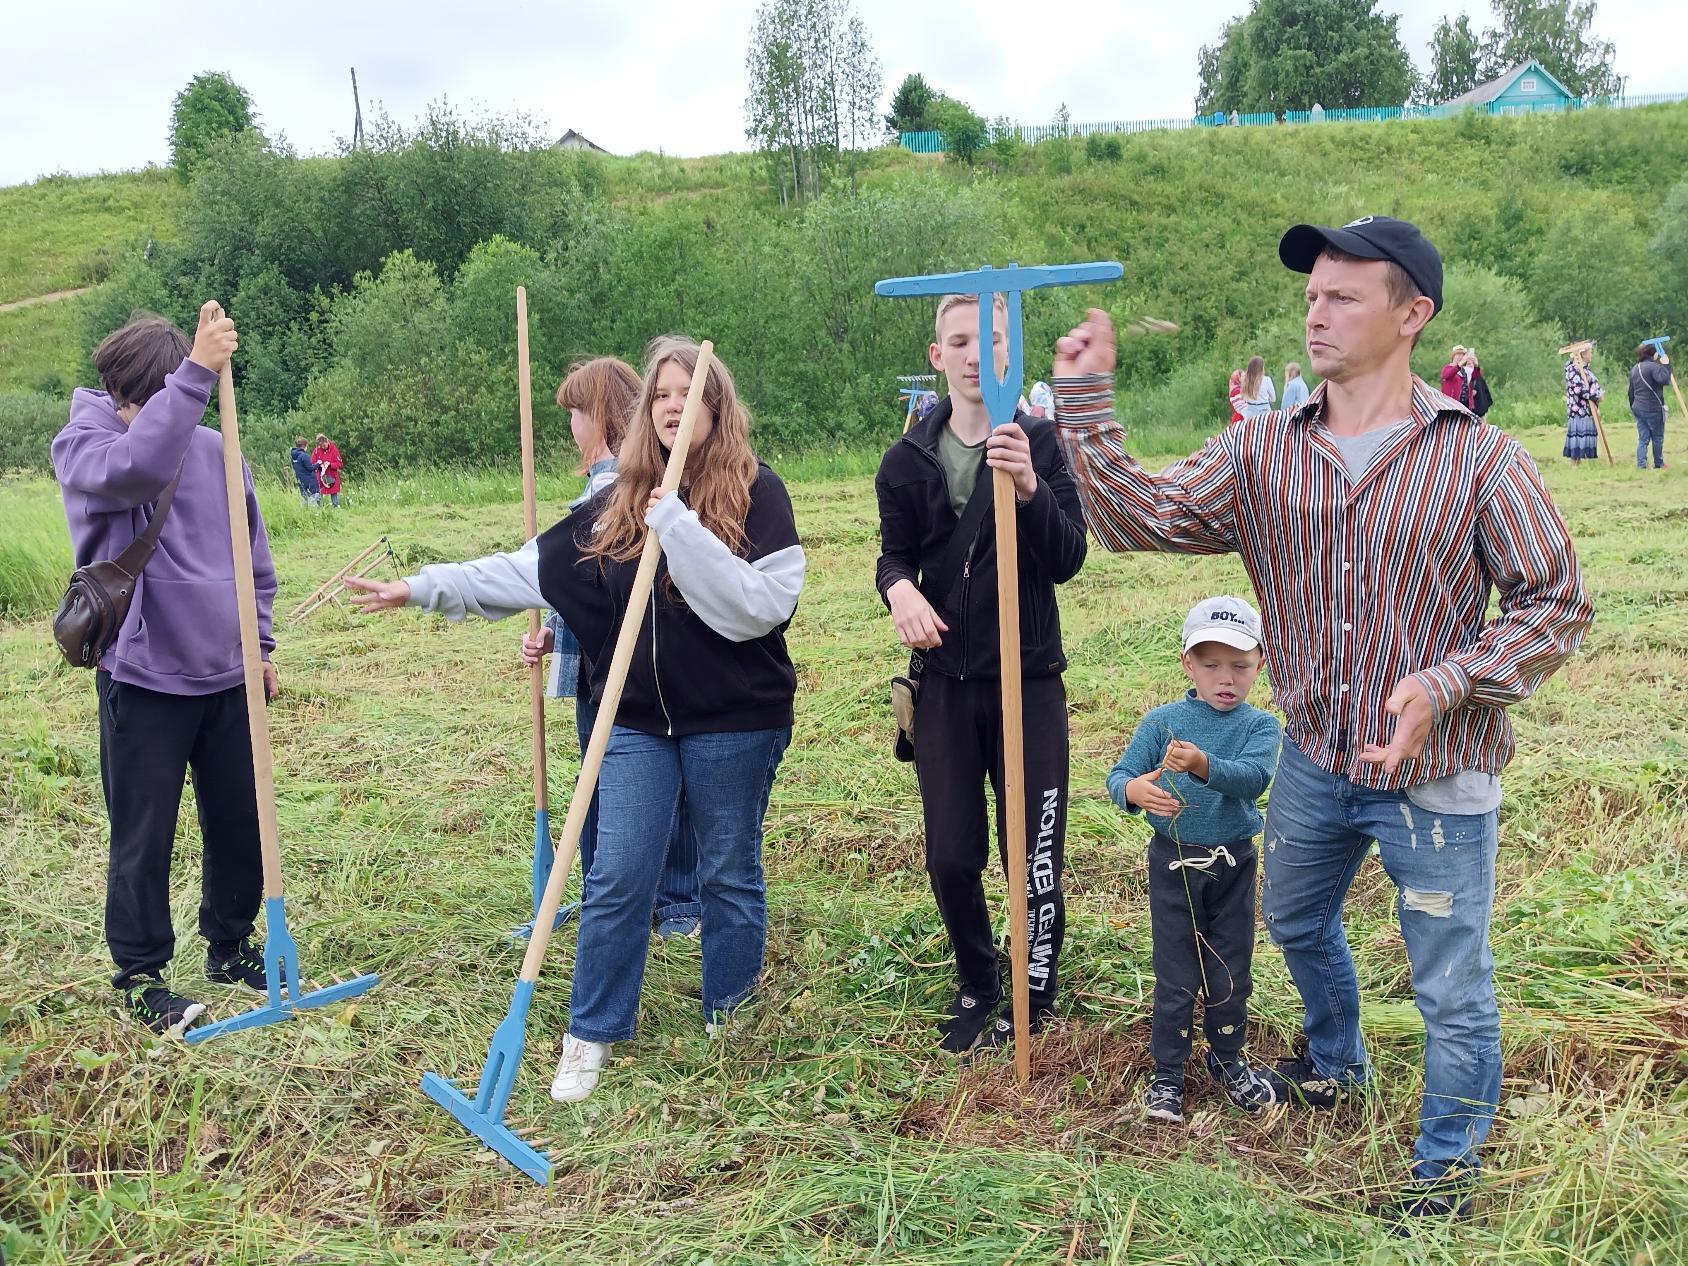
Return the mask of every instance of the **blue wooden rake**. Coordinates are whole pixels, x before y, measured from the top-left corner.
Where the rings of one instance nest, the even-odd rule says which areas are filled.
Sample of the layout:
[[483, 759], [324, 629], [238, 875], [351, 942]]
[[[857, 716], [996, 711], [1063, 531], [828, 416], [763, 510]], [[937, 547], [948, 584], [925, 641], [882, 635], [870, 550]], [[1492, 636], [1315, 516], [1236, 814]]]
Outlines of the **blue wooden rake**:
[[279, 1022], [303, 1010], [318, 1008], [368, 992], [379, 983], [379, 975], [367, 974], [304, 993], [296, 944], [288, 928], [282, 884], [273, 766], [259, 649], [255, 589], [236, 403], [231, 370], [225, 365], [219, 384], [219, 404], [246, 698], [253, 757], [266, 911], [265, 961], [268, 997], [265, 1005], [231, 1018], [186, 1030], [185, 1041], [194, 1045], [237, 1031]]
[[[1015, 1062], [1021, 1083], [1031, 1076], [1027, 864], [1017, 539], [1014, 484], [1007, 471], [995, 470], [993, 481], [996, 541], [1004, 758], [1004, 839], [1007, 844]], [[975, 271], [889, 279], [875, 283], [876, 295], [898, 297], [978, 295], [981, 387], [993, 430], [1014, 421], [1023, 384], [1022, 294], [1027, 290], [1110, 281], [1123, 276], [1123, 266], [1115, 261], [1022, 268], [1014, 264], [1000, 270], [987, 266]], [[1005, 298], [1007, 371], [998, 378], [994, 355], [995, 299]]]

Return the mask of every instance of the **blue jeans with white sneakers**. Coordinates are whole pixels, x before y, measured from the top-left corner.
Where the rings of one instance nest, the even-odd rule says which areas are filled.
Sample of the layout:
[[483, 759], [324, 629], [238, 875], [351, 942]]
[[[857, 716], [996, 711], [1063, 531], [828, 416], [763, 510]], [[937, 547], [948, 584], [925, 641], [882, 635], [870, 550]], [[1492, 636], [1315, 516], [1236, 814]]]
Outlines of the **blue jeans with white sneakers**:
[[1405, 792], [1371, 789], [1319, 768], [1286, 738], [1271, 791], [1265, 828], [1263, 904], [1268, 932], [1282, 951], [1303, 1002], [1310, 1057], [1320, 1074], [1341, 1082], [1362, 1083], [1371, 1072], [1360, 1028], [1358, 981], [1342, 922], [1344, 898], [1375, 839], [1382, 865], [1397, 888], [1397, 911], [1411, 967], [1415, 998], [1426, 1025], [1425, 1086], [1413, 1176], [1426, 1180], [1478, 1167], [1477, 1150], [1490, 1132], [1501, 1086], [1500, 1029], [1489, 940], [1498, 840], [1498, 810], [1480, 814], [1435, 813], [1415, 805]]
[[613, 1043], [634, 1037], [649, 940], [651, 910], [676, 822], [682, 810], [697, 848], [702, 917], [703, 1014], [707, 1021], [728, 1013], [752, 997], [764, 963], [767, 923], [766, 888], [762, 862], [763, 823], [775, 774], [791, 735], [790, 728], [666, 737], [616, 726], [612, 731], [599, 781], [599, 816], [596, 855], [585, 880], [568, 1032], [585, 1041]]

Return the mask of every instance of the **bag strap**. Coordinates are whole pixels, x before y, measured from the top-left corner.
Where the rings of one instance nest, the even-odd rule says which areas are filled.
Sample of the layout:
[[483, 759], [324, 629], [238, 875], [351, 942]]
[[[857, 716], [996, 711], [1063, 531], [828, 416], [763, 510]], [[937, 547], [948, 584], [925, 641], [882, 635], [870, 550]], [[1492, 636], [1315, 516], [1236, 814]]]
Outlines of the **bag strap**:
[[124, 573], [132, 577], [138, 577], [154, 553], [159, 535], [166, 520], [185, 465], [185, 454], [182, 465], [160, 496], [155, 509], [145, 529], [123, 551], [114, 562]]
[[[993, 498], [992, 473], [981, 452], [979, 460], [979, 470], [972, 491], [937, 569], [918, 588], [936, 610], [953, 585], [976, 537], [986, 510]], [[917, 684], [923, 667], [924, 657], [920, 651], [911, 651], [909, 677]]]

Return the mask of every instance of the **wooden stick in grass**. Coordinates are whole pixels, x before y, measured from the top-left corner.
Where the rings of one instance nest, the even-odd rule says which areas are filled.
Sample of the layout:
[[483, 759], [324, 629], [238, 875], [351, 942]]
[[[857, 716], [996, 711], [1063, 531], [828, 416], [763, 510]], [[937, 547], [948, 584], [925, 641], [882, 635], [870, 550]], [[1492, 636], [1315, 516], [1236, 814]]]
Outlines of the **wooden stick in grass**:
[[225, 363], [219, 378], [219, 406], [223, 457], [238, 612], [241, 655], [254, 770], [264, 893], [269, 900], [283, 896], [278, 820], [274, 786], [274, 772], [261, 659], [250, 533], [232, 369]]
[[[516, 293], [517, 309], [517, 342], [521, 453], [523, 482], [525, 541], [537, 537], [537, 504], [530, 355], [526, 289], [518, 285]], [[536, 661], [530, 670], [531, 724], [534, 790], [536, 815], [548, 815], [548, 784], [546, 759], [543, 662]], [[529, 627], [531, 638], [537, 642], [541, 629], [541, 614], [537, 608], [530, 611]]]
[[1031, 1076], [1026, 814], [1018, 554], [1018, 524], [1013, 477], [1001, 468], [992, 471], [996, 538], [1003, 735], [1005, 826], [1011, 935], [1012, 1014], [1015, 1036], [1015, 1063], [1020, 1082], [1028, 1082]]

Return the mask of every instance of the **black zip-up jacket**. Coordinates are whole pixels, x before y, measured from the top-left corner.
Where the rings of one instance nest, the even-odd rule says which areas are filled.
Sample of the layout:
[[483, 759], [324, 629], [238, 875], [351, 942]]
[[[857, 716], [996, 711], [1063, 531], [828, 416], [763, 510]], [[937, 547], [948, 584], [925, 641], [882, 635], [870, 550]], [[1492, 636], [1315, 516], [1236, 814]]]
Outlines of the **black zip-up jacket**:
[[[1054, 586], [1076, 576], [1087, 554], [1086, 527], [1078, 490], [1060, 453], [1052, 421], [1022, 415], [1015, 418], [1028, 437], [1039, 486], [1031, 501], [1017, 508], [1022, 672], [1027, 677], [1061, 673], [1066, 665]], [[952, 508], [947, 477], [937, 454], [938, 439], [952, 412], [951, 401], [947, 397], [885, 453], [876, 480], [882, 542], [875, 586], [888, 607], [887, 591], [897, 580], [921, 581], [938, 569], [959, 519]], [[948, 627], [940, 646], [924, 653], [924, 669], [960, 678], [1000, 676], [999, 634], [994, 505], [984, 513], [971, 555], [947, 595], [926, 595]], [[991, 468], [983, 467], [979, 478], [992, 479]]]
[[[772, 729], [792, 725], [796, 675], [784, 641], [805, 566], [789, 495], [775, 472], [760, 464], [746, 519], [746, 542], [735, 559], [683, 506], [663, 504], [652, 518], [665, 547], [616, 716], [616, 724], [654, 735], [678, 736]], [[616, 640], [638, 568], [638, 556], [624, 562], [602, 561], [582, 552], [611, 490], [606, 489], [539, 537], [539, 592], [581, 641], [584, 675], [593, 701], [601, 705]], [[689, 571], [668, 584], [670, 552], [689, 539]], [[731, 638], [715, 630], [679, 592], [689, 588], [698, 607], [710, 606], [715, 620], [737, 626]], [[751, 573], [780, 576], [772, 596], [756, 587], [756, 576], [738, 570], [747, 567]]]

